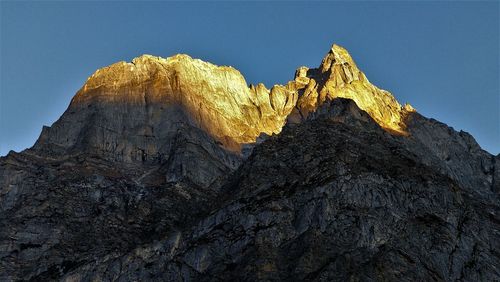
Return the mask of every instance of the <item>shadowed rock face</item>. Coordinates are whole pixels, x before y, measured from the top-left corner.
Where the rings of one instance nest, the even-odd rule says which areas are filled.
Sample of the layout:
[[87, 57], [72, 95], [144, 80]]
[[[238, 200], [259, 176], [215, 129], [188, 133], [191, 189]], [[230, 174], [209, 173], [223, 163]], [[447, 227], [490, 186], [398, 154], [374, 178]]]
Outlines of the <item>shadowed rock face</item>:
[[344, 48], [334, 45], [317, 69], [299, 68], [293, 81], [267, 90], [262, 84], [248, 87], [240, 73], [229, 67], [220, 67], [181, 55], [165, 59], [145, 55], [127, 63], [122, 62], [95, 72], [73, 99], [68, 109], [53, 126], [45, 128], [33, 148], [0, 159], [0, 280], [65, 280], [69, 281], [134, 280], [192, 281], [235, 280], [331, 281], [360, 280], [435, 280], [492, 281], [500, 279], [499, 229], [500, 156], [493, 156], [482, 150], [470, 135], [420, 115], [408, 105], [403, 107], [388, 93], [371, 85]]

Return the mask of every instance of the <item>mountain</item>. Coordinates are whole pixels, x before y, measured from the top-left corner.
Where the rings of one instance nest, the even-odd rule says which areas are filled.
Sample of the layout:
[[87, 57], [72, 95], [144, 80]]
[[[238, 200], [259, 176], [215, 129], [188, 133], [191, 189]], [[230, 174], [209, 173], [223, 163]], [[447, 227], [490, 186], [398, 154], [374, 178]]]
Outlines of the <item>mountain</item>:
[[292, 81], [268, 89], [262, 84], [248, 86], [242, 75], [232, 67], [218, 66], [184, 55], [163, 58], [146, 55], [136, 58], [130, 63], [120, 62], [94, 72], [78, 92], [61, 118], [50, 127], [44, 127], [36, 145], [20, 153], [11, 152], [0, 160], [0, 281], [37, 280], [92, 281], [124, 280], [197, 281], [230, 280], [314, 281], [431, 280], [492, 281], [500, 279], [500, 155], [494, 156], [481, 149], [472, 136], [421, 115], [408, 104], [401, 106], [390, 93], [371, 84], [344, 48], [334, 44], [317, 68], [299, 67]]

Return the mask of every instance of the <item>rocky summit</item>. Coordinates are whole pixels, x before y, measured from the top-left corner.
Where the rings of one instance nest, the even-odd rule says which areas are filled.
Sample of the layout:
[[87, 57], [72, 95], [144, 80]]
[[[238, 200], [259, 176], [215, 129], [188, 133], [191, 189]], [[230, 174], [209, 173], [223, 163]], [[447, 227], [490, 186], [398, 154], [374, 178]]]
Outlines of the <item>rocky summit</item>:
[[45, 127], [34, 146], [19, 153], [11, 152], [0, 160], [0, 281], [431, 281], [500, 281], [500, 155], [494, 156], [481, 149], [471, 135], [421, 115], [407, 103], [403, 107], [390, 93], [371, 84], [344, 47], [333, 45], [317, 68], [299, 67], [293, 79], [285, 85], [248, 85], [242, 75], [232, 67], [214, 65], [182, 54], [167, 58], [146, 55], [97, 70], [76, 94], [64, 114], [50, 127]]

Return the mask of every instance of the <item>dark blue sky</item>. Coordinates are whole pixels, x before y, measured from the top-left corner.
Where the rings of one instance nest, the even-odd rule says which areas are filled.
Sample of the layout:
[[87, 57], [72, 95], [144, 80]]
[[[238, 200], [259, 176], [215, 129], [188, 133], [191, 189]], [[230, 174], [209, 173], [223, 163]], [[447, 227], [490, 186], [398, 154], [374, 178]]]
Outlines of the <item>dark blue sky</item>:
[[0, 51], [0, 155], [5, 155], [10, 150], [18, 151], [33, 145], [43, 125], [51, 125], [65, 110], [74, 94], [96, 69], [122, 60], [126, 61], [145, 53], [167, 57], [177, 53], [184, 53], [221, 65], [232, 65], [241, 71], [249, 83], [264, 82], [267, 86], [292, 80], [295, 69], [302, 65], [317, 67], [333, 42], [347, 48], [360, 68], [374, 84], [393, 93], [401, 103], [410, 102], [420, 113], [444, 122], [458, 130], [462, 129], [471, 133], [483, 148], [494, 154], [500, 153], [499, 34], [499, 6], [498, 2], [292, 2], [184, 2], [74, 2], [66, 3], [58, 2], [1, 2]]

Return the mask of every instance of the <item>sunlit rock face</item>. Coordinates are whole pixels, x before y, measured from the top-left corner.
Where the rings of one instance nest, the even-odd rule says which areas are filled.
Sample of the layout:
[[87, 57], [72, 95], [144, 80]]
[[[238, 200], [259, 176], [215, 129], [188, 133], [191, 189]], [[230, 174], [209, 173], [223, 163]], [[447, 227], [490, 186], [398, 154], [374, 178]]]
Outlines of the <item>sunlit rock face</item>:
[[393, 96], [388, 91], [382, 90], [371, 84], [363, 73], [358, 68], [346, 49], [334, 44], [317, 69], [309, 69], [306, 67], [299, 68], [296, 73], [295, 81], [300, 94], [297, 104], [297, 108], [301, 117], [306, 117], [309, 113], [314, 111], [327, 100], [331, 100], [338, 97], [343, 98], [348, 98], [354, 100], [359, 107], [370, 115], [381, 127], [394, 133], [406, 134], [404, 119], [407, 113], [415, 111], [410, 105], [401, 106]]
[[[218, 66], [182, 54], [165, 58], [146, 55], [133, 59], [131, 63], [120, 62], [98, 70], [90, 77], [74, 98], [65, 116], [40, 139], [66, 148], [81, 144], [100, 147], [101, 150], [124, 154], [123, 159], [141, 159], [143, 154], [148, 158], [161, 152], [162, 143], [154, 140], [170, 138], [176, 129], [175, 123], [187, 122], [201, 129], [230, 151], [240, 152], [242, 144], [254, 143], [261, 134], [271, 135], [279, 133], [286, 122], [301, 122], [327, 100], [339, 97], [352, 99], [382, 127], [392, 132], [405, 134], [404, 116], [413, 110], [410, 106], [402, 107], [389, 92], [379, 89], [370, 83], [345, 49], [334, 44], [317, 69], [302, 67], [297, 70], [294, 80], [284, 85], [276, 85], [269, 89], [262, 84], [248, 86], [242, 74], [232, 67]], [[74, 123], [75, 115], [77, 120], [97, 119], [98, 125], [88, 140], [82, 142], [82, 132], [89, 129]], [[115, 140], [123, 140], [123, 136], [133, 144], [118, 144]], [[71, 123], [71, 129], [61, 126]], [[99, 138], [95, 136], [115, 136]], [[155, 138], [139, 138], [138, 136]], [[64, 132], [64, 136], [57, 133]]]
[[90, 77], [71, 103], [77, 105], [96, 103], [148, 105], [179, 106], [189, 117], [191, 121], [217, 140], [230, 150], [239, 150], [240, 144], [251, 143], [262, 133], [269, 135], [279, 133], [287, 117], [297, 101], [297, 93], [280, 86], [276, 86], [269, 90], [262, 84], [249, 87], [241, 73], [232, 67], [218, 66], [184, 55], [177, 55], [166, 59], [147, 55], [136, 58], [130, 63], [120, 62], [99, 70]]

